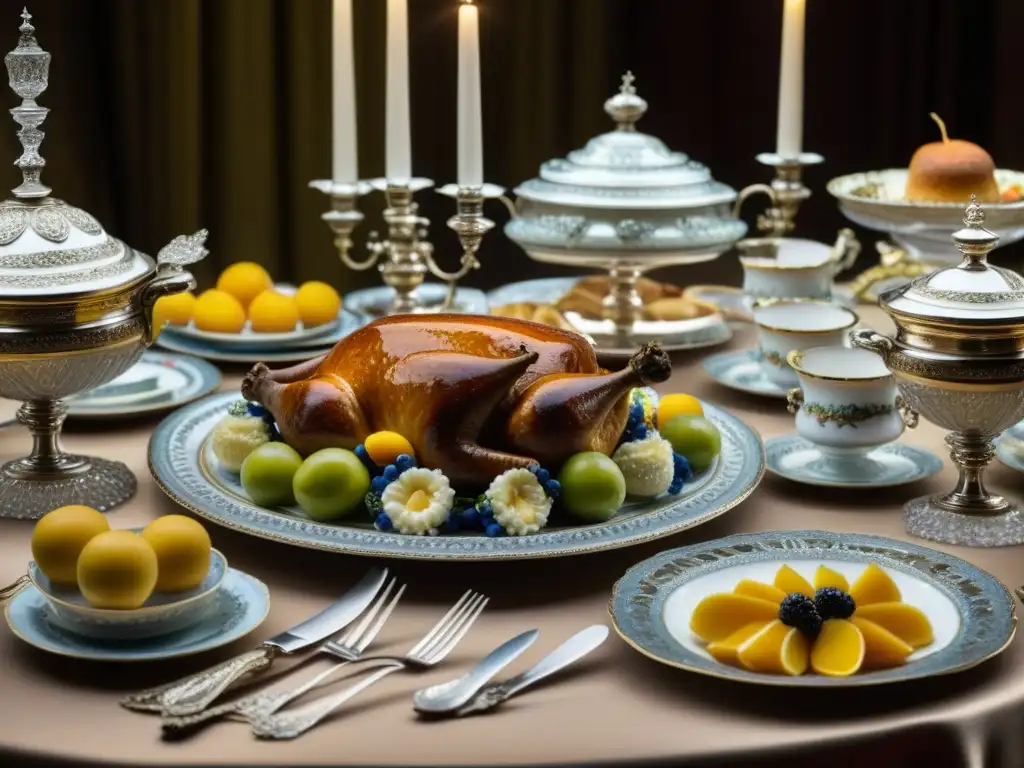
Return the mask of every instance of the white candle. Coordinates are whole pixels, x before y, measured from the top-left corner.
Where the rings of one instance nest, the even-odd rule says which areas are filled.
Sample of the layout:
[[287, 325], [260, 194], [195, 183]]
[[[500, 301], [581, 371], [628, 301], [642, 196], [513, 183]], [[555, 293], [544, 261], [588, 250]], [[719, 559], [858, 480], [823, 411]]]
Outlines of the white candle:
[[802, 146], [803, 109], [804, 37], [806, 0], [785, 0], [783, 15], [777, 133], [777, 154], [792, 159], [800, 154]]
[[352, 0], [333, 0], [332, 33], [332, 66], [333, 81], [332, 124], [333, 129], [332, 156], [332, 179], [337, 182], [354, 182], [358, 180], [356, 102], [354, 70]]
[[469, 0], [463, 0], [459, 10], [458, 37], [458, 164], [457, 182], [460, 187], [481, 187], [483, 182], [482, 124], [478, 8]]
[[387, 12], [386, 63], [386, 150], [385, 169], [388, 181], [405, 182], [411, 178], [411, 158], [408, 41], [408, 15], [407, 0], [388, 0]]

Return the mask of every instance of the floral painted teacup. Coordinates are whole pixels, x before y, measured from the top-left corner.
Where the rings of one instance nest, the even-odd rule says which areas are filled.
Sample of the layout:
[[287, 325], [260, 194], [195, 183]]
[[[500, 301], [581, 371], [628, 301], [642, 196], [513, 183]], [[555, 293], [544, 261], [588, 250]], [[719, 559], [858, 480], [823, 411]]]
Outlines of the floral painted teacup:
[[817, 301], [786, 300], [753, 307], [754, 321], [759, 330], [759, 354], [764, 374], [769, 381], [782, 388], [794, 387], [798, 382], [797, 376], [786, 358], [791, 351], [820, 346], [839, 346], [845, 343], [850, 330], [859, 322], [858, 316], [851, 310], [831, 302]]
[[826, 459], [842, 459], [848, 470], [870, 451], [898, 439], [906, 427], [914, 428], [917, 423], [917, 414], [907, 407], [897, 392], [894, 378], [881, 359], [866, 350], [841, 346], [824, 346], [789, 352], [788, 361], [798, 377], [800, 386], [791, 390], [787, 397], [789, 411], [795, 414], [797, 434], [814, 444]]

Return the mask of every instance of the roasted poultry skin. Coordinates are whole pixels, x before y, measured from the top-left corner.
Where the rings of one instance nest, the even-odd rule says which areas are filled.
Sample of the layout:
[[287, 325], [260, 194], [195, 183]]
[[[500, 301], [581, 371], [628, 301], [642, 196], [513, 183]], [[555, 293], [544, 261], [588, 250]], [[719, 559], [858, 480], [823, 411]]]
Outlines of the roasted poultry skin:
[[276, 372], [259, 363], [244, 378], [242, 396], [265, 406], [273, 415], [285, 441], [304, 456], [328, 446], [352, 449], [374, 431], [389, 430], [404, 435], [414, 447], [419, 465], [441, 470], [457, 488], [481, 488], [506, 470], [538, 463], [555, 469], [577, 451], [613, 452], [626, 425], [631, 388], [667, 380], [672, 367], [666, 354], [654, 344], [643, 347], [620, 372], [603, 371], [590, 344], [580, 334], [524, 320], [461, 314], [388, 316], [367, 325], [343, 339], [325, 356]]

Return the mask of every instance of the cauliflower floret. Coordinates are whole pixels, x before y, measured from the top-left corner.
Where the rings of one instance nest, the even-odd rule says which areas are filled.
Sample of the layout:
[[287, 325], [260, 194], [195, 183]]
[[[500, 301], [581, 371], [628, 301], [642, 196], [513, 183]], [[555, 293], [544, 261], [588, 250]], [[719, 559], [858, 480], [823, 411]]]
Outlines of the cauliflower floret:
[[504, 472], [493, 480], [486, 493], [494, 512], [494, 519], [509, 535], [528, 535], [536, 533], [546, 525], [552, 506], [552, 499], [548, 497], [536, 476], [527, 469], [512, 469]]
[[239, 409], [233, 409], [215, 425], [211, 437], [211, 448], [219, 463], [227, 470], [238, 473], [245, 459], [258, 447], [271, 440], [271, 431], [269, 426], [262, 418], [249, 415], [243, 411], [239, 415]]
[[622, 472], [626, 483], [627, 494], [648, 497], [657, 496], [667, 491], [671, 485], [674, 474], [673, 449], [671, 443], [663, 438], [656, 431], [641, 440], [624, 443], [613, 454], [612, 459]]
[[415, 467], [407, 470], [387, 485], [381, 496], [382, 507], [395, 530], [404, 534], [424, 535], [437, 530], [448, 518], [454, 504], [455, 492], [450, 486], [449, 480], [441, 471]]

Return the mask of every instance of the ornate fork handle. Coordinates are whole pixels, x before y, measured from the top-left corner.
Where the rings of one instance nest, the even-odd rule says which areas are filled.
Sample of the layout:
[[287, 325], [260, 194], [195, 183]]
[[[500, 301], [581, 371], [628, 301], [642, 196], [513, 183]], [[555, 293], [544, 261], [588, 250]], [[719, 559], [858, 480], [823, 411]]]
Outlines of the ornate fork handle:
[[173, 683], [128, 696], [121, 700], [121, 705], [129, 709], [160, 712], [169, 716], [181, 716], [195, 714], [205, 709], [233, 683], [246, 674], [261, 672], [268, 668], [279, 653], [278, 649], [272, 646], [264, 646], [240, 655], [211, 668]]
[[406, 667], [405, 663], [395, 663], [384, 667], [369, 675], [363, 680], [333, 695], [326, 696], [300, 708], [274, 715], [260, 713], [253, 717], [251, 721], [253, 732], [261, 738], [274, 739], [290, 739], [298, 737], [334, 712], [356, 695], [385, 677]]

